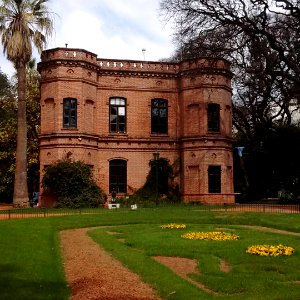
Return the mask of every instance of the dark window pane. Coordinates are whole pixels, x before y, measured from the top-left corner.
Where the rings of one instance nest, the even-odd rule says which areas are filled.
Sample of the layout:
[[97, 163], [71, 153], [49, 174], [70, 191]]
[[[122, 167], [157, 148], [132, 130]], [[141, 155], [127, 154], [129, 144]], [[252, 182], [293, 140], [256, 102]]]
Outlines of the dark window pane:
[[161, 124], [160, 128], [160, 132], [163, 133], [167, 133], [167, 124]]
[[117, 132], [117, 124], [115, 123], [116, 124], [112, 123], [110, 125], [110, 131], [113, 132]]
[[68, 124], [72, 127], [76, 127], [76, 119], [74, 118], [70, 118], [70, 124]]
[[123, 116], [119, 116], [118, 118], [118, 122], [124, 124], [125, 124], [125, 116], [121, 115]]
[[110, 114], [113, 115], [117, 115], [117, 107], [111, 106], [110, 109]]
[[160, 118], [166, 117], [167, 116], [167, 112], [166, 109], [161, 109], [159, 114], [160, 116]]
[[219, 132], [220, 128], [220, 106], [221, 105], [212, 103], [208, 105], [208, 131], [217, 132]]
[[110, 115], [110, 123], [117, 123], [117, 116], [115, 115]]
[[160, 115], [159, 114], [159, 109], [155, 108], [154, 109], [153, 107], [152, 112], [153, 117]]
[[221, 166], [209, 166], [208, 171], [208, 185], [209, 193], [221, 193]]
[[155, 107], [159, 106], [159, 100], [152, 100], [152, 106]]
[[119, 124], [119, 130], [118, 131], [122, 133], [126, 132], [125, 131], [125, 124]]
[[109, 184], [110, 192], [111, 192], [113, 188], [119, 193], [126, 193], [127, 181], [127, 162], [123, 160], [112, 160], [111, 162], [110, 160], [109, 171]]
[[77, 99], [67, 98], [66, 97], [63, 101], [63, 127], [66, 128], [76, 128], [77, 126]]
[[168, 115], [167, 104], [167, 100], [159, 99], [153, 99], [151, 103], [151, 132], [153, 133], [164, 134], [168, 133]]
[[159, 102], [159, 106], [162, 108], [166, 107], [167, 106], [167, 102], [164, 100], [160, 100]]

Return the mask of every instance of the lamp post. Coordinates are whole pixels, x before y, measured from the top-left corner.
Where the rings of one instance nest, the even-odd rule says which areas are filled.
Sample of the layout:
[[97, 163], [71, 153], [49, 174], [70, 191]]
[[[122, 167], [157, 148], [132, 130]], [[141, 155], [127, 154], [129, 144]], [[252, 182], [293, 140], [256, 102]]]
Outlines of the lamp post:
[[156, 205], [158, 205], [158, 168], [159, 152], [157, 151], [156, 150], [153, 154], [155, 167], [155, 171], [156, 187], [156, 195], [155, 202], [156, 200]]
[[145, 60], [145, 55], [146, 49], [144, 48], [142, 50], [143, 56], [144, 62]]

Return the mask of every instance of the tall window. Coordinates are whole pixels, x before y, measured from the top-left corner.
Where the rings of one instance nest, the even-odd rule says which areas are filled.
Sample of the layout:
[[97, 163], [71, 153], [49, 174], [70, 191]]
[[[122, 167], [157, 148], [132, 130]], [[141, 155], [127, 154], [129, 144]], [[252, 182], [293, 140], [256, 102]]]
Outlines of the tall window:
[[66, 128], [76, 128], [77, 126], [77, 99], [71, 98], [67, 98], [63, 99], [63, 127]]
[[221, 193], [221, 166], [210, 165], [208, 168], [208, 192], [211, 193]]
[[208, 131], [213, 132], [219, 132], [220, 130], [220, 106], [219, 104], [211, 103], [209, 104], [208, 105]]
[[126, 100], [123, 98], [110, 98], [110, 109], [109, 107], [110, 113], [110, 121], [109, 119], [110, 125], [110, 132], [117, 132], [122, 133], [126, 132]]
[[159, 99], [153, 99], [151, 105], [151, 133], [166, 134], [168, 133], [168, 102], [167, 100]]
[[109, 164], [109, 189], [110, 193], [114, 188], [118, 193], [126, 193], [127, 189], [127, 163], [125, 160], [115, 159], [116, 160], [111, 160]]

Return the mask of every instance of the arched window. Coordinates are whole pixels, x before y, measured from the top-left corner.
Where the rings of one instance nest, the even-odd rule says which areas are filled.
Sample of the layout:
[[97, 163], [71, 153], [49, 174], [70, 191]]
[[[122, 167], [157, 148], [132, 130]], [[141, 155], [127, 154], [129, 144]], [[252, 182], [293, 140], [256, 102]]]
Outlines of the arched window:
[[208, 116], [207, 114], [208, 120], [208, 131], [211, 132], [219, 132], [220, 130], [220, 105], [215, 103], [211, 103], [209, 104], [208, 105]]
[[63, 101], [63, 127], [66, 128], [77, 128], [77, 99], [71, 98], [64, 98]]
[[109, 162], [109, 189], [110, 193], [114, 188], [118, 193], [126, 193], [127, 191], [127, 160], [115, 159]]
[[110, 98], [109, 117], [110, 115], [109, 124], [110, 132], [123, 133], [127, 132], [126, 131], [126, 99], [122, 98], [117, 98], [113, 97], [115, 98]]
[[151, 103], [151, 133], [156, 134], [167, 134], [168, 132], [168, 101], [163, 99], [153, 99]]

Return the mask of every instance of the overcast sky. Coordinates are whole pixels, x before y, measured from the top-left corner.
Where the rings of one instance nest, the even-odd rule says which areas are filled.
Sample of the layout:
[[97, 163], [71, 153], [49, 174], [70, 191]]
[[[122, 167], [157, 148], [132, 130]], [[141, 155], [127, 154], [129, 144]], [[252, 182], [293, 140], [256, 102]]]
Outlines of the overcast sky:
[[[48, 6], [51, 11], [55, 12], [55, 32], [48, 42], [47, 49], [51, 48], [62, 47], [67, 43], [69, 48], [79, 48], [87, 50], [97, 54], [99, 58], [108, 58], [123, 59], [144, 60], [142, 49], [146, 49], [145, 54], [145, 60], [155, 61], [164, 58], [170, 57], [174, 51], [174, 46], [172, 43], [172, 33], [171, 24], [166, 24], [159, 16], [159, 0], [49, 0]], [[0, 70], [10, 76], [14, 72], [11, 64], [3, 55], [3, 49], [0, 45]], [[39, 60], [39, 55], [34, 52], [34, 56]]]

